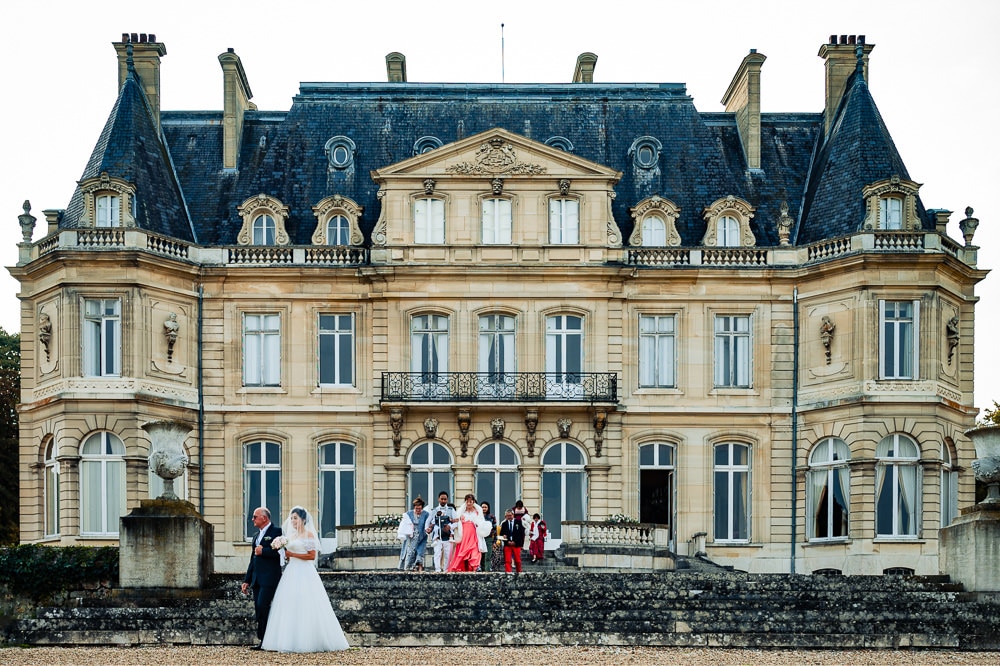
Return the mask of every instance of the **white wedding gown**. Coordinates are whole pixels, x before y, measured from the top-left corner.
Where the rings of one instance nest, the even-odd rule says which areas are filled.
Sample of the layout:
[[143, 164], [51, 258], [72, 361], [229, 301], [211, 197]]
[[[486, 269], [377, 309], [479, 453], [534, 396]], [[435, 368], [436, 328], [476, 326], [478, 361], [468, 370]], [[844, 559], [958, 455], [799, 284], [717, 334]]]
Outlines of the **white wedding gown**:
[[[262, 645], [262, 650], [301, 653], [346, 650], [349, 645], [313, 561], [290, 557], [278, 586], [273, 600]], [[319, 539], [307, 538], [291, 540], [285, 548], [301, 554], [314, 549], [319, 552]]]

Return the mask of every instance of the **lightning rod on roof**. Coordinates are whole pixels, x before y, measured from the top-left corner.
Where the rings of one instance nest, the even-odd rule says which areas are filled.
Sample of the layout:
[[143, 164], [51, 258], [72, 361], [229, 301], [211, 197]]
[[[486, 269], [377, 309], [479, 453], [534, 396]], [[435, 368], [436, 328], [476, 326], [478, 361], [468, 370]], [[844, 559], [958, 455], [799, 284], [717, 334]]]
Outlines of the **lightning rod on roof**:
[[504, 23], [501, 23], [501, 82], [504, 83], [505, 81], [505, 64], [504, 57], [505, 59], [504, 48]]

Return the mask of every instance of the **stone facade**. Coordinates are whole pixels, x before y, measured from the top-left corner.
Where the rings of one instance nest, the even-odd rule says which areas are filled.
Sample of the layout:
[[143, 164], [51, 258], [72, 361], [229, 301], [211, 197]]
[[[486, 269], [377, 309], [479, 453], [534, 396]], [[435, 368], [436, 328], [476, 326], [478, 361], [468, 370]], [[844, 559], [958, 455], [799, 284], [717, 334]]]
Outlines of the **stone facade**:
[[[671, 552], [708, 558], [750, 572], [938, 572], [938, 529], [973, 499], [972, 446], [962, 433], [974, 423], [973, 386], [975, 286], [987, 273], [976, 266], [976, 246], [948, 238], [946, 211], [926, 211], [874, 107], [862, 71], [829, 84], [828, 112], [844, 116], [827, 131], [823, 114], [759, 114], [761, 55], [748, 56], [726, 96], [727, 113], [699, 114], [681, 86], [578, 83], [564, 85], [441, 86], [401, 82], [368, 85], [306, 84], [287, 113], [257, 112], [238, 56], [223, 53], [226, 109], [218, 115], [160, 111], [141, 70], [128, 64], [129, 45], [144, 53], [143, 67], [158, 73], [160, 46], [151, 38], [124, 35], [116, 49], [126, 62], [118, 102], [68, 209], [46, 212], [47, 234], [21, 244], [16, 276], [22, 301], [21, 534], [24, 542], [115, 544], [119, 517], [152, 495], [145, 423], [165, 419], [199, 424], [186, 441], [189, 471], [174, 483], [214, 528], [216, 570], [235, 572], [246, 566], [251, 509], [265, 503], [280, 516], [297, 503], [316, 512], [332, 549], [337, 525], [362, 525], [403, 510], [416, 495], [476, 493], [502, 509], [516, 498], [545, 516], [557, 546], [562, 521], [599, 521], [616, 514], [668, 526]], [[849, 160], [855, 140], [866, 142], [870, 161]], [[842, 57], [846, 43], [823, 48]]]

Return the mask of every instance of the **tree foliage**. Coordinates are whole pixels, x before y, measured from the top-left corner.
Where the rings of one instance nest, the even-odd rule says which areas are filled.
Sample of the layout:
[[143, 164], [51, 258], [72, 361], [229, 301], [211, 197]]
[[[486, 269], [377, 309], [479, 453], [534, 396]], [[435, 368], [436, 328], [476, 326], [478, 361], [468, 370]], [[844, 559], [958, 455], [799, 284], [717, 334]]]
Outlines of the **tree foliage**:
[[11, 545], [19, 542], [19, 439], [17, 407], [20, 397], [20, 335], [8, 333], [0, 326], [0, 545]]
[[995, 400], [994, 400], [991, 408], [986, 408], [983, 412], [979, 421], [981, 425], [1000, 425], [1000, 404]]

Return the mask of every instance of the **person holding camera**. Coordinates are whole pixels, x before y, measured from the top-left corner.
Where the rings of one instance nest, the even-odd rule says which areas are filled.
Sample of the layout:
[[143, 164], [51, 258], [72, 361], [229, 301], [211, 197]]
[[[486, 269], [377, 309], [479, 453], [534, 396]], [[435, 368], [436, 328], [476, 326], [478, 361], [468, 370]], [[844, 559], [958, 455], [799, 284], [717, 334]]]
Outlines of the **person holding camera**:
[[458, 515], [453, 505], [449, 504], [449, 492], [441, 491], [438, 497], [439, 504], [432, 509], [425, 530], [430, 537], [434, 549], [433, 560], [435, 572], [443, 572], [447, 570], [450, 561], [453, 548], [452, 523], [458, 520]]

